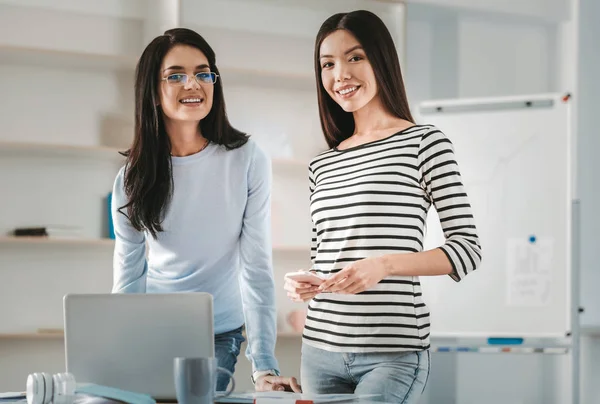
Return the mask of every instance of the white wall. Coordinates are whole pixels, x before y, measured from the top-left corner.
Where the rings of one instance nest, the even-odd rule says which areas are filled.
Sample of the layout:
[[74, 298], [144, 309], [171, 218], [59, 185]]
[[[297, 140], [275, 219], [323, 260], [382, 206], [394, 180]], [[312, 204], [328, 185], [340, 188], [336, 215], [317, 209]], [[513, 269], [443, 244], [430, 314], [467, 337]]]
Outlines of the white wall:
[[495, 95], [505, 95], [546, 92], [552, 88], [551, 67], [555, 61], [550, 58], [554, 44], [548, 28], [541, 24], [530, 24], [514, 22], [487, 21], [473, 16], [460, 18], [458, 38], [459, 48], [458, 85], [458, 96], [463, 97], [471, 97]]
[[34, 9], [27, 7], [10, 5], [2, 5], [2, 12], [0, 16], [0, 45], [9, 44], [13, 46], [34, 47], [106, 54], [138, 54], [141, 50], [143, 30], [144, 26], [141, 20], [127, 17], [117, 17], [95, 13], [81, 13], [74, 11], [65, 11], [53, 9]]
[[506, 0], [502, 1], [494, 0], [407, 0], [408, 4], [422, 4], [456, 8], [469, 10], [473, 10], [531, 17], [557, 21], [565, 20], [569, 18], [570, 4], [569, 0]]
[[585, 325], [600, 326], [600, 300], [597, 287], [600, 283], [600, 265], [598, 259], [598, 246], [600, 246], [600, 214], [597, 209], [600, 204], [600, 181], [598, 177], [600, 170], [600, 163], [597, 155], [600, 148], [600, 130], [598, 124], [598, 96], [600, 92], [600, 32], [600, 2], [593, 0], [580, 0], [580, 18], [579, 36], [580, 40], [578, 54], [578, 121], [579, 151], [578, 182], [582, 212], [581, 235], [582, 305], [585, 309], [582, 319]]
[[2, 114], [0, 121], [0, 138], [4, 141], [37, 142], [82, 145], [109, 145], [107, 137], [115, 136], [109, 132], [114, 129], [109, 122], [119, 119], [131, 122], [133, 114], [133, 80], [131, 72], [120, 75], [110, 72], [97, 72], [72, 69], [67, 70], [36, 65], [5, 65], [0, 65], [0, 83], [3, 95], [0, 99]]
[[500, 16], [485, 12], [417, 4], [407, 6], [407, 65], [405, 69], [406, 84], [412, 106], [425, 99], [455, 98], [527, 94], [559, 90], [557, 78], [557, 49], [558, 44], [557, 25], [543, 20], [511, 15]]
[[581, 317], [583, 325], [596, 331], [588, 332], [582, 343], [582, 401], [597, 403], [600, 396], [600, 334], [600, 300], [597, 287], [600, 283], [600, 266], [598, 262], [598, 246], [600, 246], [600, 214], [597, 208], [600, 204], [600, 182], [597, 175], [600, 170], [600, 163], [597, 154], [600, 149], [600, 132], [597, 121], [598, 111], [598, 94], [600, 94], [600, 79], [598, 75], [600, 68], [600, 49], [599, 45], [600, 31], [600, 3], [596, 0], [578, 0], [578, 17], [579, 25], [577, 31], [579, 45], [576, 52], [577, 106], [576, 114], [578, 138], [578, 187], [581, 204], [580, 254], [581, 276], [581, 305], [585, 310]]
[[595, 333], [587, 333], [582, 340], [582, 345], [581, 349], [584, 354], [581, 359], [582, 364], [581, 385], [581, 403], [597, 404], [600, 400], [600, 385], [597, 380], [600, 380], [600, 331], [596, 331]]
[[64, 11], [75, 12], [83, 14], [133, 18], [140, 18], [144, 16], [148, 1], [155, 1], [153, 0], [104, 0], [100, 2], [85, 0], [0, 0], [0, 4], [15, 5], [27, 7], [32, 7], [36, 9], [60, 10]]
[[64, 372], [65, 366], [64, 347], [62, 339], [37, 340], [17, 338], [18, 339], [0, 339], [0, 392], [11, 391], [25, 391], [27, 376], [33, 372], [48, 372], [53, 373]]

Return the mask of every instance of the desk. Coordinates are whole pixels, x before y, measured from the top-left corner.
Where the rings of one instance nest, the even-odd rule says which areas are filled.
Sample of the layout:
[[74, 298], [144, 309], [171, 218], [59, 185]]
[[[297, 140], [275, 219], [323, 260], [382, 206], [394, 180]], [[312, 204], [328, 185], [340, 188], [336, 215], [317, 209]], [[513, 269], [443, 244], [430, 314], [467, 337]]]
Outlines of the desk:
[[[74, 401], [73, 404], [122, 404], [122, 402], [99, 397], [88, 396], [79, 394]], [[386, 403], [369, 400], [350, 400], [348, 401], [338, 401], [331, 404], [386, 404]], [[0, 404], [26, 404], [26, 401], [6, 401], [0, 400]], [[218, 404], [229, 404], [226, 400], [221, 400]], [[159, 401], [157, 404], [173, 404], [172, 402], [166, 403], [168, 402], [163, 403]]]
[[[119, 402], [115, 401], [96, 397], [92, 398], [76, 399], [73, 404], [122, 404]], [[357, 400], [351, 401], [337, 402], [334, 404], [387, 404], [382, 402], [369, 401]], [[0, 403], [5, 404], [23, 404], [27, 401], [0, 401]], [[156, 404], [168, 404], [159, 402]], [[219, 404], [227, 404], [226, 402], [222, 402]]]
[[[364, 400], [360, 399], [358, 400], [338, 401], [332, 402], [329, 404], [391, 404], [393, 403], [388, 403], [369, 400]], [[219, 404], [237, 404], [235, 403], [229, 403], [226, 401], [219, 401]], [[328, 403], [323, 403], [326, 404]]]

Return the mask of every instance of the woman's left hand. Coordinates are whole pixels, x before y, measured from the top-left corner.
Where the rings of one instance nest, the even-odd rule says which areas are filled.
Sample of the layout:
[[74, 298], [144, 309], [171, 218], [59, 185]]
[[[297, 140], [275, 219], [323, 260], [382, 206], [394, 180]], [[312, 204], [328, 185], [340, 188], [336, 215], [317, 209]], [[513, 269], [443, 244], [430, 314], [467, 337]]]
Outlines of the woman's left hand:
[[266, 376], [259, 377], [255, 385], [255, 390], [260, 392], [269, 391], [289, 391], [298, 393], [302, 393], [302, 390], [295, 377], [284, 377], [280, 376], [264, 375]]
[[356, 261], [346, 266], [345, 268], [331, 276], [324, 282], [320, 285], [319, 289], [324, 292], [347, 294], [356, 294], [373, 287], [388, 275], [386, 267], [383, 261], [379, 256], [375, 258], [368, 258]]

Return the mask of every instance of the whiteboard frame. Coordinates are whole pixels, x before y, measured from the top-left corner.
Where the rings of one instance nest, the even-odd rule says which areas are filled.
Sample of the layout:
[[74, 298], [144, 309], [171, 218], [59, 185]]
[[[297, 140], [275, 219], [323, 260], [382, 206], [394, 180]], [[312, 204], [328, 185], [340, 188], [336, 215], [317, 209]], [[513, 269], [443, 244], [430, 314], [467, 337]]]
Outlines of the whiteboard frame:
[[[574, 326], [579, 333], [578, 316], [573, 318], [574, 312], [579, 310], [578, 298], [575, 294], [574, 270], [573, 254], [580, 246], [574, 246], [573, 234], [575, 225], [574, 220], [574, 204], [577, 199], [577, 193], [575, 177], [576, 171], [576, 139], [573, 132], [573, 124], [572, 107], [568, 111], [567, 152], [567, 195], [565, 195], [567, 209], [566, 216], [567, 232], [565, 245], [566, 263], [567, 267], [566, 304], [570, 304], [565, 313], [567, 317], [563, 321], [567, 327], [566, 334], [550, 333], [532, 333], [524, 332], [517, 335], [513, 333], [498, 333], [491, 335], [484, 333], [470, 333], [466, 335], [459, 332], [452, 332], [432, 333], [430, 338], [462, 338], [519, 337], [527, 339], [556, 339], [570, 337], [574, 332]], [[434, 100], [423, 101], [418, 104], [418, 112], [419, 116], [449, 114], [460, 112], [493, 111], [519, 109], [548, 108], [557, 103], [572, 102], [571, 94], [567, 92], [524, 95]]]

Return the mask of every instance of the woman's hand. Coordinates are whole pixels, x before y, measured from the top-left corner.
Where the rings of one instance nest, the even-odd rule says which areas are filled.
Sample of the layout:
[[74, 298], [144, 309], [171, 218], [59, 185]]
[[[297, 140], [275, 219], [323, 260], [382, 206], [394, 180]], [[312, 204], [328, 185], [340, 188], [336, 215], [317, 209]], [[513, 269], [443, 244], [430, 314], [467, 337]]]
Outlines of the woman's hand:
[[303, 302], [307, 301], [311, 299], [318, 294], [321, 293], [316, 285], [305, 283], [297, 282], [287, 277], [285, 280], [284, 288], [287, 292], [287, 296], [294, 302]]
[[289, 391], [298, 393], [302, 393], [301, 387], [298, 383], [295, 377], [288, 377], [265, 375], [266, 376], [259, 377], [255, 385], [255, 391]]
[[320, 292], [327, 292], [345, 294], [356, 294], [371, 288], [388, 275], [387, 269], [382, 259], [378, 257], [376, 258], [368, 258], [356, 261], [346, 266], [345, 268], [331, 276], [319, 286]]

